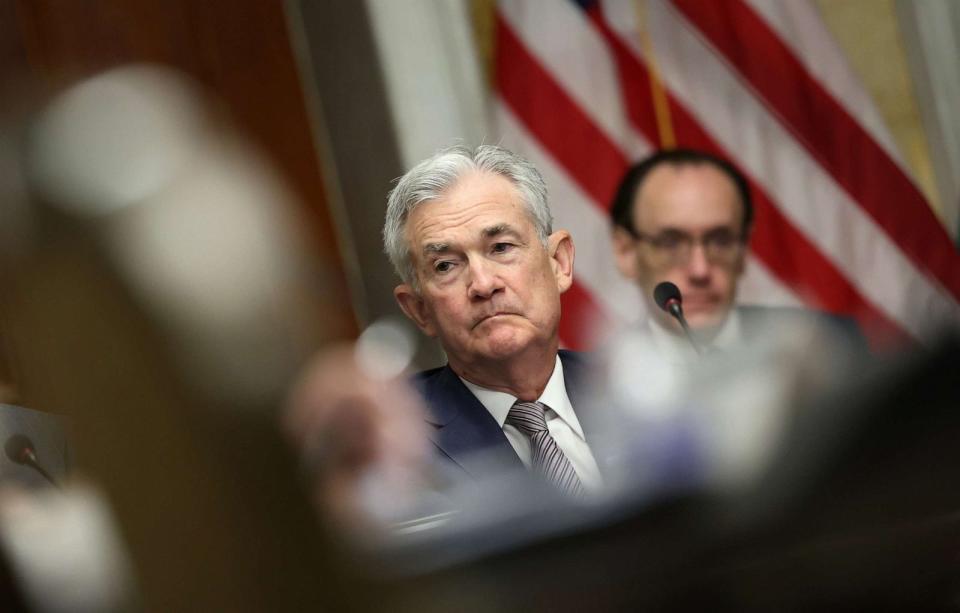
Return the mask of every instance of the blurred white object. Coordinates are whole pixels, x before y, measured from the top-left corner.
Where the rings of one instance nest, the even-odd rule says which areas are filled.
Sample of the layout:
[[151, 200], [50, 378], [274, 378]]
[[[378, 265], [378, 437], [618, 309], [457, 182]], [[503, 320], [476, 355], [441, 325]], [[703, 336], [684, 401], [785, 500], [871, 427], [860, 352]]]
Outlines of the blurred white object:
[[280, 396], [292, 371], [315, 349], [322, 324], [318, 306], [324, 280], [313, 267], [293, 196], [263, 157], [218, 118], [215, 108], [189, 79], [170, 70], [151, 66], [129, 66], [108, 71], [71, 89], [52, 102], [37, 122], [31, 157], [31, 175], [52, 206], [89, 221], [120, 272], [146, 309], [161, 323], [184, 372], [198, 388], [237, 407], [260, 404]]
[[136, 66], [111, 70], [73, 87], [51, 103], [37, 127], [32, 164], [33, 175], [51, 201], [69, 209], [88, 214], [106, 213], [141, 201], [168, 187], [171, 180], [187, 170], [202, 154], [195, 146], [204, 139], [203, 130], [207, 128], [203, 103], [176, 72], [160, 68]]
[[684, 365], [665, 360], [645, 334], [622, 333], [611, 346], [605, 359], [611, 365], [599, 385], [598, 428], [605, 440], [597, 446], [605, 450], [610, 484], [654, 497], [676, 490], [707, 490], [733, 495], [756, 482], [769, 466], [789, 430], [796, 410], [805, 410], [802, 400], [842, 381], [856, 365], [852, 350], [811, 323], [761, 334], [764, 342], [742, 347], [739, 351], [714, 354]]
[[116, 524], [102, 496], [89, 485], [74, 484], [61, 491], [8, 489], [0, 493], [0, 539], [15, 576], [26, 600], [31, 609], [45, 613], [77, 613], [126, 610], [132, 605], [133, 583], [129, 561], [116, 529]]
[[401, 376], [412, 363], [416, 349], [416, 337], [405, 319], [398, 317], [384, 317], [367, 327], [357, 340], [356, 357], [358, 364], [364, 372], [375, 379], [386, 380]]

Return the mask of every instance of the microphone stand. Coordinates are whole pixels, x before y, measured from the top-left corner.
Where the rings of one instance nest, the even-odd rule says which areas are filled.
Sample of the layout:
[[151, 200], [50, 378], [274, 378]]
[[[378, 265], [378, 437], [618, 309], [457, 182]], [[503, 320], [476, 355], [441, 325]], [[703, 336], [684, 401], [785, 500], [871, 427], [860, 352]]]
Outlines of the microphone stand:
[[678, 320], [689, 342], [699, 356], [703, 356], [703, 350], [695, 340], [683, 314], [680, 301], [676, 299], [670, 299], [665, 306], [668, 313]]
[[62, 489], [59, 483], [43, 467], [38, 461], [35, 449], [32, 442], [24, 435], [20, 434], [16, 434], [8, 438], [4, 446], [4, 450], [8, 458], [12, 461], [18, 464], [29, 467], [38, 473], [57, 489]]

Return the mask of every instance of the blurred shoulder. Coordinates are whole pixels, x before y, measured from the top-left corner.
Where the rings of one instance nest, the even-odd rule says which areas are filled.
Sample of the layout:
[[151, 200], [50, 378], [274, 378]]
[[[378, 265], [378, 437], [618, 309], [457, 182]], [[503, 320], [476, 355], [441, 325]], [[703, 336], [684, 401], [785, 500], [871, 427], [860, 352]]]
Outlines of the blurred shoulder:
[[846, 337], [850, 341], [863, 347], [867, 346], [866, 340], [859, 326], [854, 318], [846, 315], [830, 313], [813, 309], [794, 307], [778, 307], [751, 305], [743, 305], [737, 307], [744, 335], [748, 340], [756, 334], [771, 330], [777, 327], [814, 324]]

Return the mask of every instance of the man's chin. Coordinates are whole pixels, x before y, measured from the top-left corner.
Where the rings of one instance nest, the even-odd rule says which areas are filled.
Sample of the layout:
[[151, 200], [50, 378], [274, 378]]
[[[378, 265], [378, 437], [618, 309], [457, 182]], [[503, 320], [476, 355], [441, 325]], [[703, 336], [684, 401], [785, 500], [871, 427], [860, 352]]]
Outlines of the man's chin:
[[714, 331], [722, 325], [725, 319], [725, 313], [719, 310], [714, 310], [694, 311], [689, 313], [685, 313], [686, 320], [692, 331], [696, 333], [703, 333], [708, 334]]
[[498, 325], [487, 333], [483, 339], [483, 354], [492, 359], [504, 359], [520, 353], [527, 349], [532, 343], [532, 337], [523, 330], [515, 326], [507, 325]]

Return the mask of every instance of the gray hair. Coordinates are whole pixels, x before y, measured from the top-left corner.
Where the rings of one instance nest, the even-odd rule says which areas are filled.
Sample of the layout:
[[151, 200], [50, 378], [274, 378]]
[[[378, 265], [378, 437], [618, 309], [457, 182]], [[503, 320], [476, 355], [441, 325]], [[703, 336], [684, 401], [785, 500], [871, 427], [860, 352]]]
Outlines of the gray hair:
[[428, 159], [418, 164], [401, 177], [389, 195], [383, 234], [384, 250], [395, 270], [402, 280], [418, 288], [414, 267], [405, 235], [405, 228], [410, 212], [419, 205], [439, 198], [465, 176], [475, 172], [487, 172], [505, 177], [516, 187], [535, 227], [539, 239], [545, 246], [552, 231], [552, 218], [547, 201], [547, 191], [545, 181], [532, 163], [504, 148], [493, 145], [481, 145], [474, 150], [458, 145], [441, 150]]

